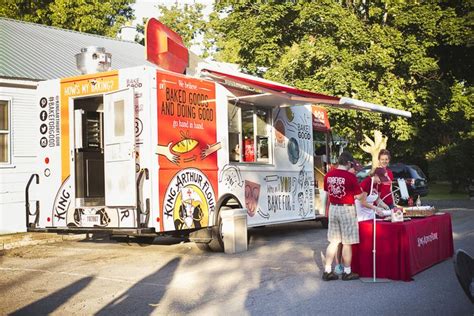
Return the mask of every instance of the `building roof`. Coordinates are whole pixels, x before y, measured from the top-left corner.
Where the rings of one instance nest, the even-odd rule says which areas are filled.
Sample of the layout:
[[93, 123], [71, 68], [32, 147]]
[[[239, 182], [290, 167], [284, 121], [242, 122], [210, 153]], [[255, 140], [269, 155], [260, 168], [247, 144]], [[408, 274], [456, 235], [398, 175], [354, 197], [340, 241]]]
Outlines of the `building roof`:
[[76, 65], [75, 54], [80, 53], [81, 49], [88, 46], [95, 46], [104, 47], [106, 51], [112, 54], [112, 69], [117, 69], [142, 65], [146, 64], [153, 65], [145, 60], [145, 48], [138, 43], [68, 30], [0, 17], [0, 77], [15, 79], [44, 80], [79, 75]]

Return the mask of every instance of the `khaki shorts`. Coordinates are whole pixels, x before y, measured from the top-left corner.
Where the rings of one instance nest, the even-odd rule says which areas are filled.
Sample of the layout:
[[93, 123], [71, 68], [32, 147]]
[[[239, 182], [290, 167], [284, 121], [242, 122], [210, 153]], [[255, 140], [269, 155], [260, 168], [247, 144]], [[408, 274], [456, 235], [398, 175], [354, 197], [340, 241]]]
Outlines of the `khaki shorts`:
[[331, 242], [342, 242], [342, 244], [359, 244], [359, 234], [357, 217], [355, 208], [354, 206], [340, 205], [332, 205], [331, 203], [329, 210], [328, 240]]

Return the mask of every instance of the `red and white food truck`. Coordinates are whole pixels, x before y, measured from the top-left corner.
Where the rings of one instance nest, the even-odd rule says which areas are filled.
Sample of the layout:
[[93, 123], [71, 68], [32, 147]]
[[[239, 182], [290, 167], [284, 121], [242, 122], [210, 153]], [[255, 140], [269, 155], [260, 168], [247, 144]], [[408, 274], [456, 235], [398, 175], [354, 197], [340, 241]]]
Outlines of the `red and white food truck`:
[[[38, 86], [37, 121], [38, 155], [37, 172], [31, 177], [26, 189], [27, 226], [30, 231], [87, 232], [104, 232], [142, 236], [151, 236], [164, 233], [189, 235], [216, 248], [223, 247], [219, 231], [221, 210], [225, 208], [246, 208], [248, 227], [315, 219], [323, 215], [325, 210], [315, 198], [315, 191], [313, 131], [313, 103], [345, 108], [370, 110], [407, 116], [411, 113], [359, 101], [323, 95], [290, 87], [233, 71], [225, 71], [204, 62], [193, 77], [158, 67], [147, 66], [93, 73], [41, 82]], [[110, 57], [99, 50], [95, 52], [84, 50], [84, 54], [93, 54], [103, 60]]]

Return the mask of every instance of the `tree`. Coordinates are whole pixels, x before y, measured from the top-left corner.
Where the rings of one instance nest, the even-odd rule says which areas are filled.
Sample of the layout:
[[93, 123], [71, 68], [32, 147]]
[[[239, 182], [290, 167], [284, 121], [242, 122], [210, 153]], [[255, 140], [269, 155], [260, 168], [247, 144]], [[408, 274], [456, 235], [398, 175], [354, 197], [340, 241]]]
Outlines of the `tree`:
[[364, 134], [364, 143], [358, 145], [365, 152], [371, 154], [372, 172], [379, 165], [379, 161], [378, 156], [381, 150], [386, 149], [387, 143], [388, 138], [379, 131], [375, 130], [373, 132], [374, 138], [372, 139]]
[[329, 110], [331, 124], [337, 134], [349, 139], [353, 150], [359, 150], [355, 145], [363, 140], [363, 135], [372, 130], [379, 130], [390, 137], [390, 149], [394, 157], [409, 163], [418, 163], [426, 170], [427, 165], [438, 152], [451, 149], [445, 144], [468, 144], [467, 140], [473, 137], [472, 120], [473, 98], [472, 89], [472, 63], [473, 57], [472, 40], [473, 2], [468, 0], [446, 1], [431, 1], [411, 3], [384, 0], [366, 1], [362, 0], [340, 1], [325, 0], [314, 2], [291, 2], [269, 1], [265, 3], [244, 0], [240, 1], [219, 1], [215, 8], [220, 17], [213, 29], [216, 34], [217, 58], [224, 61], [232, 60], [240, 63], [244, 71], [313, 91], [351, 97], [410, 111], [413, 115], [412, 119], [396, 118], [378, 114], [349, 111]]
[[0, 6], [0, 16], [30, 22], [53, 26], [82, 32], [115, 37], [120, 29], [125, 23], [134, 20], [133, 11], [130, 5], [134, 0], [45, 0], [39, 1], [31, 0], [27, 1], [9, 0], [5, 0], [6, 3]]

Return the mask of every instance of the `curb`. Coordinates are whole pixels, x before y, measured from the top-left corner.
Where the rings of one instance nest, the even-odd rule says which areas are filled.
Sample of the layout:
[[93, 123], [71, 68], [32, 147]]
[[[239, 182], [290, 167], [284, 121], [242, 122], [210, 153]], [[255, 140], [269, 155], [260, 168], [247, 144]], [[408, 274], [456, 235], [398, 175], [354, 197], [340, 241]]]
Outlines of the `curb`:
[[21, 247], [52, 243], [56, 243], [64, 241], [68, 241], [81, 240], [86, 239], [86, 234], [72, 235], [60, 235], [53, 233], [15, 233], [17, 234], [0, 235], [0, 251], [13, 249]]

